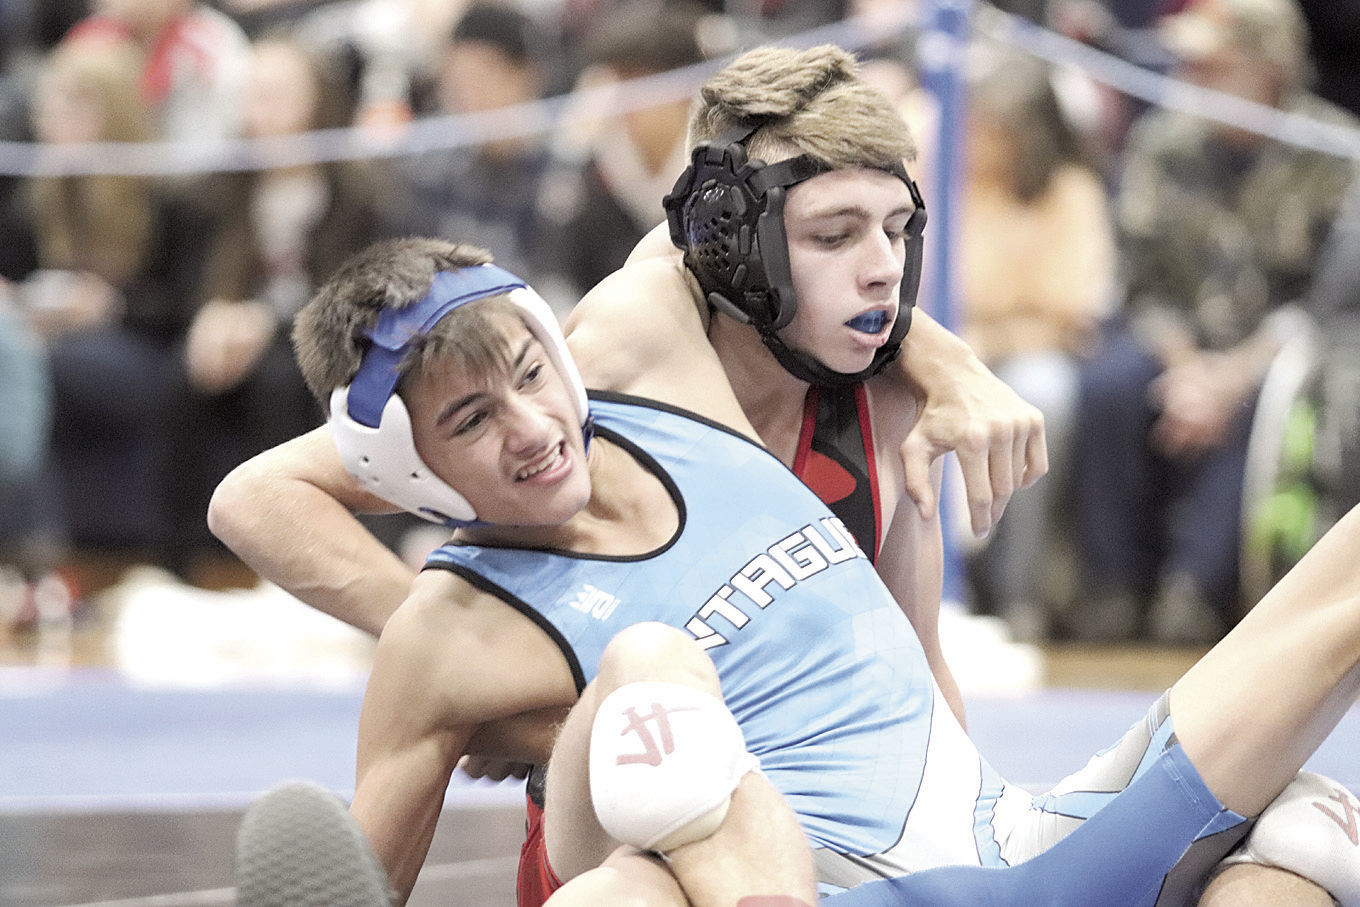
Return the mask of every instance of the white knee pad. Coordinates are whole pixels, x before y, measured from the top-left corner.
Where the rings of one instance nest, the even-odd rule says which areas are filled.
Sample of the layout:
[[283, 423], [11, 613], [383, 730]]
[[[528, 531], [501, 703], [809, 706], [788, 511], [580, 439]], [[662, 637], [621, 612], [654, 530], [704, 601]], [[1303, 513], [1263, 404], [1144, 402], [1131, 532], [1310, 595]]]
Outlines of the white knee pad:
[[1360, 907], [1360, 801], [1340, 784], [1320, 775], [1305, 771], [1300, 773], [1264, 811], [1247, 837], [1219, 866], [1250, 863], [1288, 870], [1321, 886], [1343, 907]]
[[746, 773], [759, 767], [758, 760], [746, 750], [742, 733], [733, 716], [718, 698], [691, 687], [667, 682], [635, 682], [616, 689], [601, 703], [592, 728], [589, 762], [590, 785], [594, 809], [604, 830], [618, 841], [646, 850], [664, 852], [711, 835], [725, 818], [733, 791]]

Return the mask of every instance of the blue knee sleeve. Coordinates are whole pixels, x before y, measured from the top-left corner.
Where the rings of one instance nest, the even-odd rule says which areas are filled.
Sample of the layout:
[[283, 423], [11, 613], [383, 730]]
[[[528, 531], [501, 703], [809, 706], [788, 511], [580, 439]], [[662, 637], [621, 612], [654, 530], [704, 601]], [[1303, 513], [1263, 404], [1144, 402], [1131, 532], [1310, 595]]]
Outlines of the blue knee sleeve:
[[1195, 841], [1241, 826], [1245, 819], [1221, 806], [1174, 739], [1151, 767], [1076, 830], [1043, 853], [1015, 866], [996, 868], [961, 866], [937, 867], [897, 878], [866, 883], [828, 898], [823, 902], [836, 907], [877, 907], [889, 905], [969, 905], [1059, 905], [1069, 907], [1154, 904], [1166, 877]]

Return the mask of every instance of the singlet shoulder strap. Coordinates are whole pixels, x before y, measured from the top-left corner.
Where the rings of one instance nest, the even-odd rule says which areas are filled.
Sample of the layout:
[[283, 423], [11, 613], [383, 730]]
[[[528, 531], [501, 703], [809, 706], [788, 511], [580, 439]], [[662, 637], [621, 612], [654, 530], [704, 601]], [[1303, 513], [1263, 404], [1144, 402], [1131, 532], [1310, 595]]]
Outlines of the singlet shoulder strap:
[[820, 497], [851, 531], [861, 548], [875, 561], [881, 539], [881, 508], [867, 395], [862, 384], [846, 388], [809, 388], [804, 408], [804, 419], [793, 467], [794, 473]]

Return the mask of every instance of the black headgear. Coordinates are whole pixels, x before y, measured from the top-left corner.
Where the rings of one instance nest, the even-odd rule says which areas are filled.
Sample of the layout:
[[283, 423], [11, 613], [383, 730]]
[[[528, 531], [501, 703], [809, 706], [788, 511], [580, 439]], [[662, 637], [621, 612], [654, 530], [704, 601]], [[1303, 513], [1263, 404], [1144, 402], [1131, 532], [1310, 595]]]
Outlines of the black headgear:
[[834, 168], [805, 154], [772, 164], [748, 157], [744, 144], [759, 125], [735, 126], [711, 142], [700, 143], [693, 151], [692, 162], [664, 200], [672, 242], [684, 251], [685, 264], [695, 276], [710, 305], [743, 323], [752, 324], [781, 365], [799, 378], [821, 386], [842, 386], [860, 382], [880, 371], [897, 356], [908, 329], [920, 279], [925, 208], [918, 188], [900, 163], [888, 169], [909, 187], [915, 208], [906, 226], [907, 261], [900, 286], [900, 308], [887, 342], [877, 352], [869, 367], [855, 374], [833, 371], [810, 355], [788, 348], [775, 333], [791, 322], [797, 310], [783, 212], [787, 188]]

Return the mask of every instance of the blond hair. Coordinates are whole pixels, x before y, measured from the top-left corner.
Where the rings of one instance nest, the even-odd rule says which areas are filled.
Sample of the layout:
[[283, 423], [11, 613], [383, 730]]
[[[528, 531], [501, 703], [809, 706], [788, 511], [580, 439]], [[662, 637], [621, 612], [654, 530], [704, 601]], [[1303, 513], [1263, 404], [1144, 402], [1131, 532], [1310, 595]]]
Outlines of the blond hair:
[[804, 153], [836, 169], [863, 167], [883, 168], [914, 158], [916, 149], [908, 127], [890, 100], [862, 78], [858, 62], [850, 53], [834, 45], [822, 45], [803, 50], [771, 47], [750, 50], [713, 75], [700, 90], [700, 105], [690, 121], [689, 138], [691, 145], [713, 140], [736, 126], [757, 127], [746, 145], [750, 154], [771, 163]]
[[[151, 180], [145, 177], [120, 175], [91, 175], [35, 179], [29, 186], [39, 259], [43, 267], [89, 270], [114, 284], [132, 279], [143, 266], [150, 251], [154, 218]], [[44, 61], [40, 79], [49, 85], [60, 85], [99, 110], [101, 129], [97, 141], [138, 142], [153, 138], [150, 114], [138, 91], [142, 59], [130, 43], [101, 37], [73, 38], [57, 46]]]

